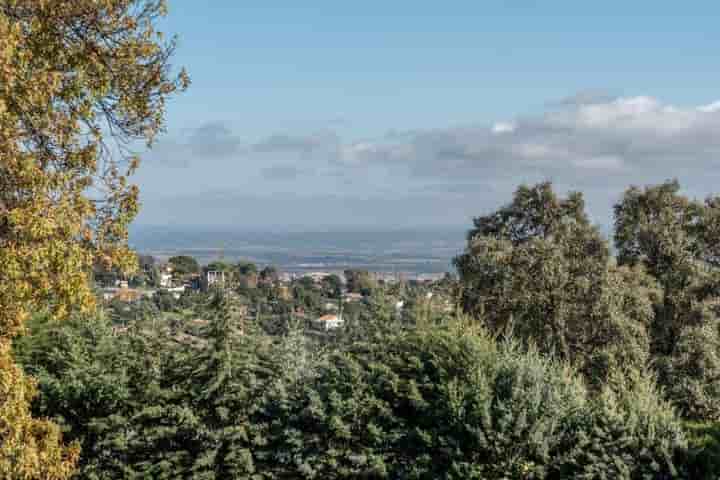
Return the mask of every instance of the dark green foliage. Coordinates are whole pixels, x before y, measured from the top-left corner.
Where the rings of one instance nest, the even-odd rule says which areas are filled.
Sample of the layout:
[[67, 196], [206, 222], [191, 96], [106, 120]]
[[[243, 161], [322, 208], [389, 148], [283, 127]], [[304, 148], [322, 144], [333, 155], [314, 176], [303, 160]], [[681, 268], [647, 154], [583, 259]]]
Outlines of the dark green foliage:
[[359, 342], [384, 342], [387, 336], [401, 330], [405, 327], [402, 323], [401, 318], [395, 308], [394, 301], [387, 293], [386, 288], [377, 288], [370, 297], [365, 297], [363, 301], [346, 303], [342, 304], [342, 314], [345, 323], [343, 329], [332, 338], [341, 349]]
[[158, 415], [148, 418], [151, 425], [161, 436], [161, 444], [152, 446], [153, 450], [163, 452], [162, 456], [149, 464], [143, 473], [154, 478], [159, 474], [158, 469], [167, 467], [174, 475], [182, 478], [209, 479], [239, 478], [253, 469], [251, 460], [243, 452], [249, 438], [255, 435], [253, 425], [248, 422], [247, 414], [251, 412], [254, 399], [261, 396], [262, 376], [269, 376], [262, 368], [262, 354], [257, 348], [262, 349], [262, 339], [243, 335], [245, 323], [238, 314], [232, 300], [219, 292], [212, 300], [210, 307], [210, 318], [197, 350], [186, 354], [176, 351], [163, 382], [176, 393], [176, 398], [170, 397], [171, 405], [159, 410]]
[[205, 270], [214, 271], [220, 271], [227, 272], [233, 269], [233, 266], [223, 261], [214, 261], [210, 263], [205, 267]]
[[348, 292], [357, 293], [361, 293], [364, 295], [369, 295], [373, 289], [377, 287], [377, 283], [370, 273], [370, 272], [363, 270], [349, 269], [344, 271], [344, 275], [346, 280], [346, 285]]
[[266, 286], [273, 286], [278, 283], [279, 279], [279, 272], [277, 268], [273, 266], [267, 266], [260, 271], [259, 278], [260, 283]]
[[556, 354], [578, 366], [594, 389], [601, 388], [614, 371], [647, 370], [658, 379], [668, 397], [686, 418], [720, 421], [720, 259], [720, 197], [697, 202], [680, 195], [677, 181], [643, 189], [631, 187], [615, 207], [615, 245], [618, 253], [616, 266], [605, 241], [587, 219], [581, 194], [574, 193], [561, 200], [547, 183], [518, 189], [511, 203], [489, 215], [475, 219], [465, 252], [455, 259], [461, 282], [461, 301], [466, 312], [481, 320], [493, 333], [508, 334], [539, 347], [543, 352]]
[[320, 368], [316, 376], [292, 388], [269, 392], [266, 421], [277, 425], [272, 436], [273, 460], [259, 470], [297, 478], [448, 478], [465, 479], [536, 478], [662, 478], [673, 473], [672, 459], [684, 444], [681, 428], [669, 407], [658, 400], [651, 384], [621, 385], [618, 393], [606, 393], [593, 400], [570, 368], [543, 360], [536, 352], [522, 353], [510, 344], [498, 348], [493, 340], [483, 337], [421, 332], [386, 337], [382, 344], [359, 344], [347, 351], [333, 354]]
[[214, 299], [197, 342], [167, 334], [161, 325], [156, 331], [132, 329], [115, 335], [108, 322], [84, 320], [61, 326], [40, 325], [19, 345], [18, 358], [39, 378], [42, 395], [36, 406], [38, 413], [58, 419], [66, 427], [68, 437], [82, 442], [84, 452], [79, 478], [96, 479], [154, 478], [224, 479], [229, 478], [447, 478], [451, 479], [494, 478], [666, 478], [683, 446], [681, 426], [647, 381], [616, 382], [596, 396], [591, 396], [573, 369], [506, 342], [499, 344], [485, 335], [464, 333], [460, 327], [405, 330], [380, 329], [319, 355], [296, 329], [284, 337], [273, 339], [247, 326], [242, 336], [231, 298], [219, 296]]
[[190, 256], [182, 255], [174, 256], [169, 259], [168, 262], [173, 268], [173, 273], [181, 277], [189, 274], [196, 273], [200, 273], [200, 267], [196, 259]]
[[709, 198], [704, 202], [693, 201], [679, 194], [680, 186], [676, 180], [659, 185], [645, 188], [630, 187], [615, 208], [615, 241], [620, 265], [642, 265], [653, 276], [662, 288], [662, 296], [657, 300], [651, 331], [651, 348], [662, 382], [671, 398], [687, 418], [720, 421], [720, 275], [718, 250], [720, 243], [720, 197]]
[[295, 305], [301, 308], [310, 314], [316, 314], [321, 311], [322, 297], [322, 293], [319, 288], [315, 285], [311, 278], [307, 277], [304, 277], [293, 284], [292, 292]]
[[577, 430], [577, 440], [573, 452], [578, 455], [571, 461], [573, 474], [560, 478], [600, 478], [645, 479], [688, 478], [687, 466], [682, 463], [686, 444], [683, 428], [671, 406], [663, 400], [646, 372], [635, 372], [628, 376], [613, 376], [598, 396], [592, 398], [592, 414], [585, 417], [593, 420], [590, 424], [585, 423], [587, 430]]
[[321, 283], [324, 293], [327, 297], [336, 299], [342, 297], [342, 287], [343, 287], [341, 279], [337, 275], [333, 274], [323, 278]]
[[239, 261], [235, 268], [240, 275], [254, 274], [258, 272], [257, 265], [251, 262], [247, 261]]
[[[111, 473], [125, 471], [131, 462], [128, 455], [134, 436], [132, 427], [128, 424], [134, 416], [146, 408], [152, 408], [153, 403], [149, 401], [156, 391], [162, 362], [158, 355], [157, 343], [151, 338], [141, 335], [116, 336], [110, 323], [102, 318], [92, 319], [78, 319], [62, 327], [46, 322], [30, 325], [34, 336], [23, 338], [17, 350], [19, 361], [37, 377], [42, 393], [35, 404], [36, 414], [53, 418], [66, 429], [66, 437], [80, 442], [83, 448], [81, 464], [81, 478], [122, 478]], [[124, 447], [119, 455], [107, 448], [109, 443], [116, 443]]]
[[154, 300], [144, 297], [135, 302], [129, 303], [116, 298], [110, 302], [107, 313], [114, 323], [118, 324], [127, 325], [134, 322], [151, 321], [159, 317], [160, 313], [158, 306]]
[[163, 312], [171, 312], [177, 309], [178, 303], [174, 295], [166, 290], [157, 290], [153, 296], [153, 300], [158, 309]]
[[[512, 203], [492, 215], [477, 218], [465, 252], [457, 260], [459, 283], [450, 277], [432, 286], [417, 284], [377, 285], [367, 272], [347, 272], [351, 290], [364, 292], [363, 301], [338, 305], [346, 324], [334, 333], [302, 332], [305, 319], [323, 311], [323, 303], [339, 293], [339, 282], [332, 279], [317, 285], [309, 278], [292, 283], [293, 298], [288, 300], [271, 270], [260, 275], [250, 266], [229, 270], [239, 285], [207, 295], [187, 295], [176, 301], [166, 294], [132, 303], [112, 302], [107, 318], [77, 319], [59, 326], [38, 316], [15, 348], [19, 361], [40, 383], [34, 413], [54, 419], [84, 448], [78, 479], [363, 479], [621, 479], [718, 478], [720, 437], [716, 423], [689, 424], [690, 446], [673, 404], [683, 417], [715, 420], [720, 410], [720, 277], [716, 269], [720, 228], [720, 199], [692, 203], [678, 196], [675, 183], [640, 191], [631, 188], [617, 209], [619, 265], [610, 257], [607, 243], [587, 220], [579, 193], [560, 200], [547, 183], [519, 189]], [[458, 297], [470, 317], [454, 318], [448, 314]]]
[[184, 309], [190, 309], [194, 308], [198, 305], [203, 303], [206, 299], [207, 293], [196, 291], [190, 290], [186, 290], [177, 300], [176, 307]]
[[469, 232], [467, 250], [455, 259], [462, 285], [461, 301], [465, 312], [478, 318], [493, 332], [513, 335], [529, 344], [536, 344], [544, 353], [554, 353], [578, 366], [592, 383], [600, 385], [615, 367], [630, 370], [645, 368], [650, 350], [648, 330], [653, 320], [653, 298], [659, 294], [652, 278], [644, 274], [641, 268], [616, 267], [610, 262], [608, 245], [595, 227], [591, 226], [584, 211], [584, 203], [581, 194], [573, 193], [566, 199], [558, 198], [548, 182], [531, 187], [519, 187], [511, 203], [492, 214], [475, 219], [475, 228]]
[[693, 480], [718, 480], [720, 477], [720, 424], [704, 423], [687, 423], [686, 428], [688, 433], [689, 449], [689, 456], [688, 460], [689, 468], [688, 473]]

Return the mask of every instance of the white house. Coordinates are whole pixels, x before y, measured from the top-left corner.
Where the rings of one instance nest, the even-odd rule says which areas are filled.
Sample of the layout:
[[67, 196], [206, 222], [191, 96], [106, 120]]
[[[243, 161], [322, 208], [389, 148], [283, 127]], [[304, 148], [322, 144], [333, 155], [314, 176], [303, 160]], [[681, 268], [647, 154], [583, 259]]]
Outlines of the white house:
[[304, 277], [311, 278], [315, 283], [319, 283], [324, 279], [330, 276], [331, 274], [327, 272], [308, 272], [303, 275]]
[[184, 292], [185, 292], [186, 288], [185, 286], [182, 286], [178, 287], [174, 287], [168, 288], [165, 290], [173, 295], [173, 296], [176, 300], [180, 298]]
[[348, 303], [357, 302], [363, 300], [363, 295], [359, 293], [344, 293], [343, 298], [344, 302]]
[[173, 279], [172, 273], [165, 272], [161, 272], [160, 274], [159, 281], [159, 286], [162, 288], [170, 288], [172, 285], [172, 277]]
[[326, 331], [333, 330], [341, 327], [344, 323], [343, 317], [336, 314], [329, 314], [320, 317], [313, 322], [313, 326], [318, 329]]
[[227, 280], [225, 271], [206, 270], [201, 280], [202, 289], [206, 290], [211, 287], [216, 286], [223, 286]]

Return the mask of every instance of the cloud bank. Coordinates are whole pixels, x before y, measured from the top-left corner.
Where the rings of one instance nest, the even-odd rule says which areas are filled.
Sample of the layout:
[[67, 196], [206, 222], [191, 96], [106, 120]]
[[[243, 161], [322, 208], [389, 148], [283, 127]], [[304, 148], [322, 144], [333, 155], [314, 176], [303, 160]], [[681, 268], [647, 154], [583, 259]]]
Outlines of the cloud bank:
[[493, 177], [504, 178], [510, 175], [543, 175], [572, 183], [586, 175], [637, 175], [665, 170], [670, 174], [679, 168], [699, 170], [717, 167], [720, 148], [720, 102], [694, 107], [677, 107], [646, 96], [610, 98], [586, 94], [572, 97], [538, 115], [498, 121], [492, 125], [443, 128], [388, 134], [384, 138], [341, 143], [334, 135], [287, 138], [270, 137], [255, 148], [266, 148], [270, 145], [287, 150], [298, 150], [304, 153], [319, 152], [334, 164], [352, 168], [377, 166], [406, 168], [409, 174], [419, 179], [444, 178], [450, 181], [472, 178], [485, 179]]
[[[629, 184], [650, 184], [677, 177], [692, 197], [718, 193], [720, 154], [720, 101], [694, 106], [674, 105], [649, 96], [614, 97], [600, 91], [587, 91], [548, 104], [538, 113], [481, 124], [418, 130], [396, 129], [372, 138], [347, 139], [331, 129], [307, 134], [295, 132], [278, 133], [245, 145], [225, 124], [210, 123], [189, 132], [184, 141], [166, 144], [158, 156], [179, 158], [188, 169], [186, 185], [180, 185], [183, 195], [191, 194], [196, 187], [198, 209], [209, 202], [207, 193], [215, 189], [232, 190], [233, 179], [246, 179], [241, 194], [264, 199], [269, 195], [293, 191], [296, 203], [308, 199], [304, 214], [293, 215], [293, 220], [310, 222], [322, 211], [323, 222], [348, 224], [348, 214], [318, 207], [327, 203], [352, 205], [353, 214], [385, 224], [406, 220], [413, 208], [424, 209], [412, 218], [425, 218], [424, 225], [467, 222], [471, 211], [481, 214], [507, 201], [518, 184], [549, 179], [556, 183], [559, 191], [584, 190], [591, 212], [600, 223], [609, 223], [611, 206]], [[208, 159], [222, 159], [215, 171]], [[377, 207], [383, 202], [394, 205], [391, 210]], [[322, 195], [334, 195], [332, 202]]]

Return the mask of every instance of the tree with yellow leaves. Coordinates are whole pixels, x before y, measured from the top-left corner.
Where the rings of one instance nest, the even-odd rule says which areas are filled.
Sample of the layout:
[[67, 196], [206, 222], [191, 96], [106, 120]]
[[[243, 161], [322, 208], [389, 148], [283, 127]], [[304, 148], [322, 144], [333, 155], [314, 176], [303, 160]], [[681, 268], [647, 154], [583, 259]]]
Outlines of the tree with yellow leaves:
[[32, 379], [25, 376], [12, 360], [11, 344], [31, 310], [48, 310], [60, 319], [75, 311], [89, 311], [94, 305], [87, 274], [95, 262], [129, 271], [136, 263], [127, 246], [127, 226], [138, 210], [138, 191], [127, 179], [139, 165], [131, 150], [136, 141], [144, 141], [150, 146], [163, 127], [166, 98], [187, 87], [189, 80], [183, 71], [175, 77], [169, 62], [176, 43], [164, 40], [155, 25], [166, 12], [165, 0], [0, 0], [0, 478], [44, 479], [49, 480], [69, 478], [78, 455], [77, 447], [63, 445], [58, 427], [47, 420], [31, 418], [28, 407], [35, 391]]

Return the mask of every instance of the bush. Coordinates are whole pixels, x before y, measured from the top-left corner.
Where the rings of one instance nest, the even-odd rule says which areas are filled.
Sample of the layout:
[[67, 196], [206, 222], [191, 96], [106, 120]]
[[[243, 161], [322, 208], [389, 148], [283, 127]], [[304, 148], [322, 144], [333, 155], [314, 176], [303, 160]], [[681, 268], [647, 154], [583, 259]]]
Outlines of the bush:
[[720, 421], [720, 328], [716, 322], [715, 326], [707, 323], [700, 326], [686, 327], [677, 337], [675, 349], [672, 356], [665, 362], [667, 374], [668, 392], [670, 397], [685, 419], [716, 422]]
[[108, 320], [80, 320], [59, 325], [39, 323], [18, 346], [17, 357], [38, 378], [41, 394], [35, 405], [37, 414], [55, 419], [66, 428], [66, 438], [82, 442], [83, 450], [78, 478], [190, 478], [207, 479], [234, 478], [274, 479], [278, 478], [511, 479], [672, 479], [692, 470], [673, 466], [677, 459], [692, 465], [693, 472], [713, 468], [698, 440], [687, 456], [682, 426], [651, 383], [642, 376], [616, 377], [597, 394], [590, 392], [573, 368], [510, 342], [498, 342], [482, 333], [463, 329], [373, 330], [370, 342], [359, 336], [353, 344], [325, 345], [330, 353], [320, 353], [296, 330], [281, 339], [250, 332], [238, 336], [231, 310], [220, 305], [202, 334], [202, 340], [191, 348], [160, 332], [135, 328], [115, 337]]
[[568, 469], [559, 478], [593, 479], [597, 478], [646, 479], [680, 478], [685, 474], [685, 466], [682, 462], [686, 444], [683, 428], [671, 406], [658, 391], [649, 373], [631, 372], [630, 376], [613, 375], [598, 396], [593, 399], [591, 412], [586, 413], [584, 425], [573, 429], [578, 436], [570, 455]]
[[696, 480], [718, 480], [720, 477], [720, 424], [716, 423], [687, 423], [686, 428], [689, 439], [688, 457], [689, 473], [689, 478]]
[[313, 380], [305, 380], [289, 392], [287, 385], [267, 395], [266, 422], [276, 427], [269, 446], [273, 461], [258, 469], [266, 472], [283, 465], [283, 474], [305, 478], [433, 478], [482, 479], [518, 478], [535, 479], [585, 478], [667, 478], [679, 474], [672, 462], [685, 445], [681, 426], [670, 407], [658, 397], [653, 384], [636, 378], [634, 382], [617, 382], [617, 391], [607, 391], [592, 399], [580, 378], [569, 366], [544, 359], [537, 352], [523, 352], [510, 342], [500, 346], [485, 336], [457, 336], [438, 332], [401, 334], [374, 345], [360, 345], [329, 357]]

